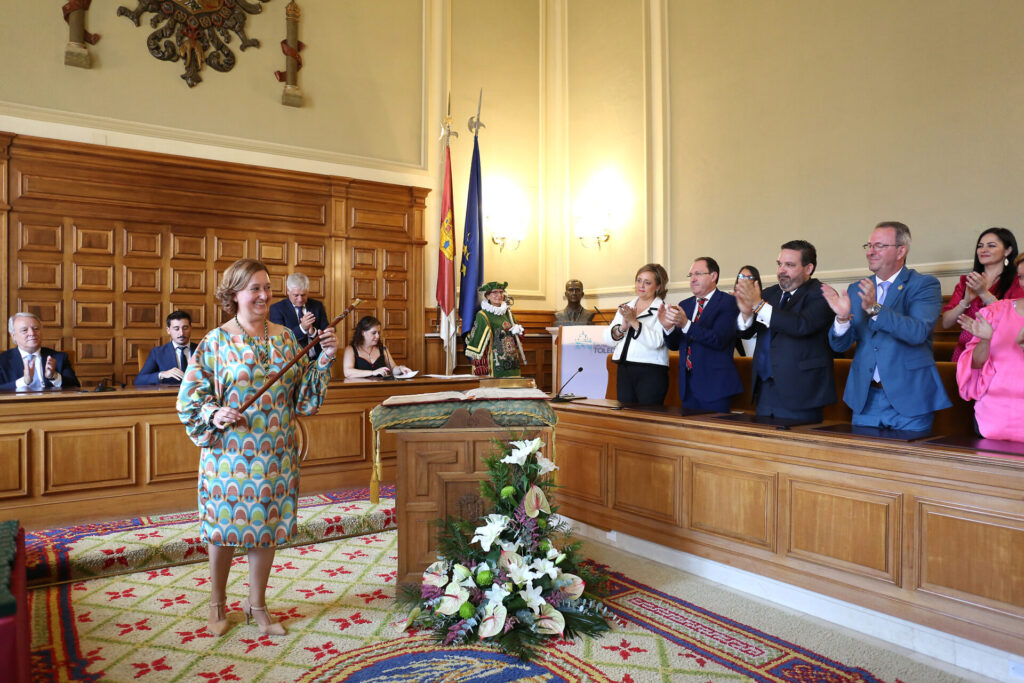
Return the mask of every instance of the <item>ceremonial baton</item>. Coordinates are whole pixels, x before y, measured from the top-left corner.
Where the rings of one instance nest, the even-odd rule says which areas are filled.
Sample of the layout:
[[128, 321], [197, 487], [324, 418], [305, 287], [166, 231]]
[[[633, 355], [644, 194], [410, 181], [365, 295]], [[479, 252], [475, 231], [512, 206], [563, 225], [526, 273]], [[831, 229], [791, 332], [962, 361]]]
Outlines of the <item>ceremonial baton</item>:
[[[238, 408], [239, 412], [243, 412], [249, 407], [286, 373], [298, 360], [306, 355], [316, 344], [319, 338], [319, 332], [306, 346], [281, 369], [269, 377], [263, 386], [252, 396], [242, 403], [242, 405]], [[359, 299], [355, 299], [345, 310], [326, 326], [332, 328], [337, 326], [357, 306], [363, 302]]]
[[[523, 366], [527, 365], [526, 364], [526, 359], [523, 347], [518, 335], [513, 335]], [[517, 324], [512, 314], [511, 307], [507, 311], [508, 316], [513, 325]]]

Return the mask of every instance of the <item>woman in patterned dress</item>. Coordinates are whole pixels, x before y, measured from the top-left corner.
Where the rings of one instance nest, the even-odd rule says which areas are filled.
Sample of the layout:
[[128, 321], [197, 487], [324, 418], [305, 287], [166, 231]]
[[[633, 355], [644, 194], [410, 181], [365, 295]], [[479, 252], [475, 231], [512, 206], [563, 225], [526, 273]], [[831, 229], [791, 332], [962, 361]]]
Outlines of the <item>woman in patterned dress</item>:
[[319, 334], [323, 352], [317, 359], [301, 358], [286, 374], [243, 413], [237, 408], [302, 349], [289, 329], [268, 321], [271, 292], [269, 272], [263, 263], [245, 258], [234, 263], [225, 272], [215, 297], [232, 318], [206, 335], [196, 349], [178, 394], [177, 410], [190, 438], [201, 448], [198, 489], [202, 539], [207, 542], [211, 576], [211, 597], [208, 629], [217, 636], [229, 630], [225, 609], [227, 581], [235, 547], [246, 547], [249, 570], [249, 590], [242, 607], [247, 623], [252, 616], [262, 633], [283, 636], [285, 629], [271, 618], [266, 606], [265, 595], [276, 547], [290, 542], [296, 530], [299, 471], [296, 436], [296, 416], [316, 414], [324, 398], [338, 346], [334, 330], [328, 327]]

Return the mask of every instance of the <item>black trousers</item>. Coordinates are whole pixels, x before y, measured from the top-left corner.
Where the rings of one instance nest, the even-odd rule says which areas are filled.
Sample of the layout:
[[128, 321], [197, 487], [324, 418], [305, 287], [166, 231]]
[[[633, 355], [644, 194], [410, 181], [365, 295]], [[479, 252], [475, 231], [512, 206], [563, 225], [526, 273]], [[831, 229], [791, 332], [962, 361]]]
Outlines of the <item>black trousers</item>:
[[656, 364], [634, 363], [626, 361], [618, 364], [616, 383], [618, 401], [624, 403], [649, 404], [663, 404], [668, 390], [668, 367]]

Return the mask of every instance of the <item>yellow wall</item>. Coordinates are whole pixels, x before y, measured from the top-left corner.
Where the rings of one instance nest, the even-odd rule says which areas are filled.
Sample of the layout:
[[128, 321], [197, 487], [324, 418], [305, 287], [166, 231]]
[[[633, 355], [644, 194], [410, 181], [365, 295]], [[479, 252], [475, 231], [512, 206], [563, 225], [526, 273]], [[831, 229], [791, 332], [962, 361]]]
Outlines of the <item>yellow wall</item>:
[[[1016, 0], [961, 1], [679, 0], [301, 0], [305, 108], [283, 107], [273, 71], [283, 67], [284, 0], [272, 0], [248, 23], [263, 47], [242, 52], [232, 73], [203, 72], [204, 82], [190, 90], [179, 77], [181, 64], [159, 62], [146, 51], [147, 20], [139, 29], [115, 13], [118, 2], [95, 2], [87, 26], [102, 35], [91, 71], [63, 66], [62, 55], [67, 33], [57, 4], [0, 0], [0, 58], [6, 66], [0, 84], [0, 130], [431, 187], [425, 291], [433, 292], [441, 163], [438, 135], [449, 91], [458, 139], [453, 146], [457, 235], [461, 239], [472, 138], [465, 125], [484, 89], [481, 141], [486, 209], [511, 201], [527, 231], [519, 250], [502, 252], [488, 244], [486, 276], [510, 280], [522, 307], [559, 307], [566, 277], [583, 278], [590, 304], [610, 305], [628, 296], [636, 266], [651, 260], [669, 267], [674, 295], [685, 295], [684, 276], [694, 255], [718, 257], [727, 284], [739, 266], [750, 261], [771, 273], [779, 242], [802, 236], [818, 245], [823, 279], [845, 282], [865, 272], [860, 245], [877, 220], [904, 219], [915, 233], [910, 264], [950, 280], [968, 265], [973, 240], [984, 225], [1003, 225], [1024, 234], [1020, 194], [1015, 185], [1024, 165], [1019, 127], [1024, 98], [1020, 69], [1024, 5]], [[611, 240], [600, 249], [584, 249], [571, 234], [581, 206], [600, 204], [590, 193], [594, 176], [606, 178], [598, 199], [612, 199]], [[510, 184], [515, 189], [504, 198], [492, 195]]]

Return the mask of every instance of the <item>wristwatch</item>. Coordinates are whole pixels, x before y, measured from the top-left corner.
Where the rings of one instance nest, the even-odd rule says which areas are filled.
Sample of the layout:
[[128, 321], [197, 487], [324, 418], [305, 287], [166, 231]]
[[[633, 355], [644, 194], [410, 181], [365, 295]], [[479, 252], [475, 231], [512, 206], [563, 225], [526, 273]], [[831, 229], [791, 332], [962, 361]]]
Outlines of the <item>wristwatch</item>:
[[873, 317], [878, 315], [882, 309], [882, 305], [876, 302], [868, 311], [869, 315]]

